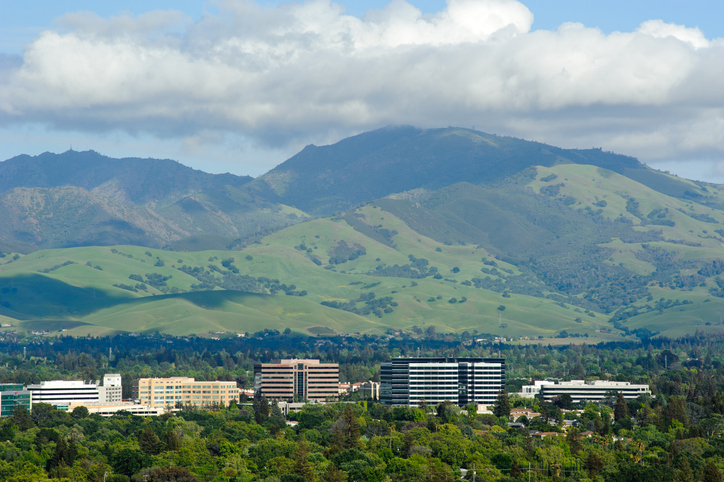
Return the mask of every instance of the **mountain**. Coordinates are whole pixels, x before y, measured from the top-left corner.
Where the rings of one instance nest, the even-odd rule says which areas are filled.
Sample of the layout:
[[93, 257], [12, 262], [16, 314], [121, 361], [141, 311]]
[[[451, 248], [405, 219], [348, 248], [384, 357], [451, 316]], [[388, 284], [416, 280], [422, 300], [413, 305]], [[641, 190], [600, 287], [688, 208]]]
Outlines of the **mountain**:
[[0, 163], [0, 206], [3, 212], [3, 222], [0, 226], [0, 241], [8, 251], [29, 252], [35, 249], [92, 245], [132, 244], [158, 248], [166, 246], [178, 249], [219, 247], [223, 249], [240, 241], [236, 240], [293, 224], [307, 216], [297, 210], [267, 202], [241, 189], [253, 178], [228, 174], [210, 174], [189, 168], [171, 160], [143, 159], [112, 159], [92, 151], [80, 152], [68, 151], [61, 154], [45, 153], [35, 157], [21, 155]]
[[220, 330], [239, 332], [290, 328], [304, 333], [415, 331], [430, 329], [519, 337], [586, 337], [590, 340], [607, 340], [660, 333], [673, 336], [694, 332], [724, 332], [719, 316], [724, 308], [724, 186], [686, 180], [647, 168], [634, 159], [598, 150], [569, 150], [461, 129], [388, 128], [357, 136], [328, 147], [310, 147], [253, 182], [201, 176], [159, 161], [185, 180], [157, 187], [153, 195], [134, 190], [124, 170], [85, 179], [82, 161], [65, 167], [80, 174], [75, 186], [18, 167], [0, 197], [0, 320], [27, 329], [68, 329], [70, 334], [105, 333], [122, 330], [186, 334]]
[[228, 174], [214, 175], [190, 168], [172, 160], [129, 158], [115, 159], [104, 156], [94, 151], [77, 152], [71, 150], [61, 154], [45, 153], [36, 156], [20, 155], [0, 163], [0, 193], [16, 188], [54, 188], [71, 186], [101, 193], [105, 196], [136, 204], [144, 204], [161, 200], [186, 193], [217, 189], [227, 186], [240, 187], [253, 180], [248, 176], [239, 176]]
[[388, 127], [345, 139], [333, 145], [319, 147], [311, 145], [251, 183], [248, 188], [259, 190], [268, 200], [293, 206], [312, 214], [326, 215], [347, 209], [358, 204], [401, 192], [420, 188], [435, 190], [463, 181], [475, 184], [490, 184], [534, 166], [551, 166], [563, 163], [589, 164], [619, 172], [641, 170], [646, 168], [634, 158], [602, 151], [598, 149], [580, 150], [563, 149], [536, 142], [487, 134], [469, 129], [451, 128], [425, 130], [412, 127]]

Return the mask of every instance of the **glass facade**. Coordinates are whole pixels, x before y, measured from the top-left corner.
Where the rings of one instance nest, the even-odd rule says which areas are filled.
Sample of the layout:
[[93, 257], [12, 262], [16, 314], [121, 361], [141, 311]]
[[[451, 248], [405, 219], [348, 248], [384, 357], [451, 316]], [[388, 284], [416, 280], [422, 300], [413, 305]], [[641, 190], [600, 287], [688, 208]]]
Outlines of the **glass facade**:
[[471, 403], [480, 404], [493, 404], [499, 391], [505, 386], [505, 360], [501, 358], [398, 358], [381, 365], [381, 377], [380, 398], [382, 402], [391, 405], [415, 406], [423, 400], [432, 404], [449, 401], [460, 406], [465, 406]]
[[31, 409], [31, 396], [30, 392], [24, 389], [23, 385], [17, 384], [4, 384], [0, 386], [0, 417], [4, 417], [11, 416], [16, 407], [20, 406], [25, 408], [29, 413]]

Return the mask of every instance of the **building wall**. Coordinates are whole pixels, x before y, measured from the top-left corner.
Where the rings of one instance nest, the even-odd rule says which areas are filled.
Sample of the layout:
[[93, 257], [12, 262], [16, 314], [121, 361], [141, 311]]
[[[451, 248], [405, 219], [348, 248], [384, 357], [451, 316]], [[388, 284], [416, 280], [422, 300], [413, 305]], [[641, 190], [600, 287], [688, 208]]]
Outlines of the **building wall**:
[[103, 385], [99, 389], [99, 398], [100, 402], [111, 403], [118, 403], [122, 402], [122, 389], [121, 374], [106, 374], [103, 379]]
[[276, 363], [254, 365], [254, 392], [257, 397], [264, 396], [268, 398], [288, 401], [301, 400], [312, 400], [323, 401], [329, 398], [338, 396], [339, 373], [339, 364], [321, 364], [319, 360], [303, 359], [290, 359], [286, 360], [280, 360]]
[[494, 403], [498, 393], [505, 386], [505, 360], [500, 358], [398, 358], [381, 365], [381, 377], [380, 398], [382, 402], [391, 405], [402, 405], [413, 406], [418, 404], [423, 400], [428, 403], [433, 404], [449, 401], [460, 406], [465, 406], [472, 403], [479, 404], [490, 404]]
[[105, 417], [109, 417], [120, 411], [126, 411], [132, 414], [140, 416], [158, 416], [165, 413], [165, 407], [157, 407], [153, 408], [147, 405], [135, 404], [130, 402], [112, 403], [103, 403], [105, 402], [94, 403], [74, 402], [69, 405], [68, 410], [72, 411], [76, 408], [82, 406], [88, 409], [89, 414], [97, 413]]
[[30, 413], [32, 405], [30, 392], [25, 389], [23, 385], [15, 384], [2, 384], [0, 387], [0, 417], [5, 417], [12, 416], [13, 412], [19, 406], [24, 408]]
[[193, 378], [181, 377], [174, 377], [170, 378], [144, 378], [134, 381], [132, 390], [133, 398], [143, 404], [153, 408], [158, 407], [174, 406], [177, 404], [197, 406], [196, 407], [215, 405], [227, 405], [232, 401], [239, 402], [239, 391], [235, 382], [219, 381], [197, 381]]
[[54, 380], [27, 386], [27, 390], [31, 393], [32, 403], [47, 403], [57, 407], [67, 407], [69, 403], [74, 401], [99, 402], [99, 391], [96, 384], [87, 384], [82, 381], [68, 381]]
[[648, 385], [635, 385], [628, 382], [619, 382], [595, 381], [586, 383], [581, 380], [579, 381], [564, 382], [552, 384], [543, 384], [540, 388], [540, 395], [547, 401], [551, 401], [564, 394], [570, 395], [574, 403], [582, 401], [600, 401], [606, 398], [607, 394], [614, 392], [621, 392], [626, 399], [634, 399], [641, 395], [646, 394], [650, 395], [651, 393]]

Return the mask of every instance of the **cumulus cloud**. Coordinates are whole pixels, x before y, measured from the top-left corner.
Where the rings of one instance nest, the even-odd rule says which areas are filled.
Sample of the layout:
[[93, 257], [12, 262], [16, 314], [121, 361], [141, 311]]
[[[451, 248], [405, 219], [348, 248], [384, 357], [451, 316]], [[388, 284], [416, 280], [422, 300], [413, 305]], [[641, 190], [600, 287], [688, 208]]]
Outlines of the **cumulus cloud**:
[[606, 34], [580, 24], [565, 23], [555, 31], [531, 31], [533, 12], [516, 0], [450, 0], [445, 10], [428, 16], [403, 0], [397, 0], [360, 18], [345, 15], [343, 7], [325, 0], [286, 3], [274, 8], [263, 8], [248, 0], [218, 0], [218, 11], [194, 22], [178, 12], [163, 11], [104, 19], [86, 11], [61, 18], [64, 31], [47, 30], [26, 48], [22, 63], [0, 62], [0, 124], [43, 122], [59, 128], [94, 131], [117, 130], [183, 138], [192, 144], [229, 133], [273, 145], [322, 139], [391, 124], [427, 126], [461, 125], [574, 147], [600, 146], [648, 159], [723, 157], [724, 89], [724, 40], [708, 40], [700, 30], [653, 20], [645, 22], [635, 31]]

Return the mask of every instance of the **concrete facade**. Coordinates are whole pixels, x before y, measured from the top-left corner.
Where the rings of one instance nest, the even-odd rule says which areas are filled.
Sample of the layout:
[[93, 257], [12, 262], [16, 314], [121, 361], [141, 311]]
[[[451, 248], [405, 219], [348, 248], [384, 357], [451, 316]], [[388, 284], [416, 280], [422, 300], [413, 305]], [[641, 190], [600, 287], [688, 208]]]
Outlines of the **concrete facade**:
[[315, 359], [283, 359], [273, 363], [254, 365], [254, 397], [264, 396], [271, 399], [283, 400], [291, 402], [297, 400], [301, 401], [306, 400], [324, 401], [330, 398], [336, 398], [339, 394], [339, 366], [335, 363], [324, 364]]
[[178, 404], [199, 407], [217, 405], [227, 405], [232, 401], [239, 402], [239, 391], [235, 381], [197, 381], [193, 378], [183, 377], [174, 377], [170, 378], [144, 378], [133, 381], [132, 397], [141, 404], [152, 408], [163, 407], [173, 407]]

